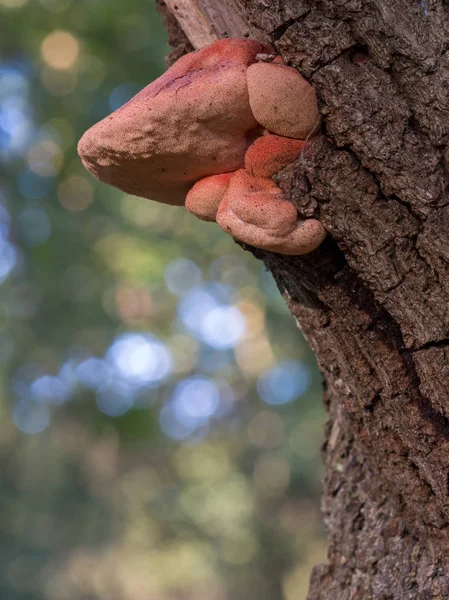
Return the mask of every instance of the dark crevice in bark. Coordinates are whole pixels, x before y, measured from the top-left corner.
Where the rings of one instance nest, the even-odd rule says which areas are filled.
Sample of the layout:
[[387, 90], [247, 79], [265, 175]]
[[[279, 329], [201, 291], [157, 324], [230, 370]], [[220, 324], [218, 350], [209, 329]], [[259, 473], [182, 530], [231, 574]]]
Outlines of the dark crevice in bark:
[[442, 340], [428, 342], [428, 343], [412, 351], [416, 352], [430, 348], [448, 348], [449, 346], [449, 339], [440, 339]]
[[269, 36], [271, 41], [274, 42], [278, 41], [293, 24], [297, 22], [297, 20], [295, 19], [289, 19], [283, 23], [272, 31], [271, 31]]

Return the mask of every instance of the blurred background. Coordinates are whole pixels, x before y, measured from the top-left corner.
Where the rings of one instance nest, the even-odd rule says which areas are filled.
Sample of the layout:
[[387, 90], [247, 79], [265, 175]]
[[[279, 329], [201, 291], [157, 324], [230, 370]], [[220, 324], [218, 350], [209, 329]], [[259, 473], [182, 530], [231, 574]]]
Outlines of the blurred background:
[[319, 503], [324, 414], [321, 401], [321, 378], [315, 363], [269, 272], [213, 224], [200, 222], [183, 210], [132, 197], [95, 181], [81, 166], [75, 146], [85, 129], [118, 107], [162, 73], [168, 48], [163, 24], [151, 0], [0, 0], [0, 414], [0, 598], [9, 600], [304, 600], [311, 566], [326, 557]]

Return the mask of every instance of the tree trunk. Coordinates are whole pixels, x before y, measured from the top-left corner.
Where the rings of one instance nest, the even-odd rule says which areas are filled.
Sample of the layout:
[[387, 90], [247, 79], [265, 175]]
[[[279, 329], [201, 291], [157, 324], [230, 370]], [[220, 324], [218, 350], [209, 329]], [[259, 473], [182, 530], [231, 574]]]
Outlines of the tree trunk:
[[[303, 257], [289, 257], [253, 250], [273, 273], [291, 311], [316, 354], [326, 380], [325, 402], [330, 415], [324, 452], [326, 465], [323, 504], [329, 537], [329, 564], [314, 568], [308, 600], [449, 599], [449, 177], [443, 156], [449, 139], [449, 6], [441, 0], [245, 0], [166, 0], [175, 15], [182, 9], [179, 22], [195, 48], [201, 43], [188, 21], [189, 5], [201, 12], [210, 40], [228, 35], [269, 40], [280, 54], [314, 84], [318, 94], [326, 134], [315, 139], [302, 157], [276, 177], [278, 182], [303, 216], [317, 216], [330, 234], [319, 250]], [[182, 37], [172, 22], [172, 39], [177, 44]]]

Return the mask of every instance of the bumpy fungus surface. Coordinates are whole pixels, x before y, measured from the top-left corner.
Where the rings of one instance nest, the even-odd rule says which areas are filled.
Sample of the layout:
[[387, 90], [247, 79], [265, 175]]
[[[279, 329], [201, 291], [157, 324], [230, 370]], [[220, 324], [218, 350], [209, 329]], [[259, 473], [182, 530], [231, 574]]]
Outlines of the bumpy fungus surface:
[[297, 212], [293, 205], [284, 198], [281, 191], [271, 180], [264, 178], [255, 178], [244, 170], [239, 170], [231, 178], [228, 190], [221, 203], [217, 215], [217, 222], [222, 229], [241, 241], [263, 249], [283, 254], [294, 255], [299, 255], [307, 253], [317, 248], [327, 234], [321, 224], [315, 219], [299, 219]]
[[270, 178], [294, 161], [300, 154], [304, 146], [305, 142], [302, 140], [288, 138], [271, 134], [261, 136], [255, 140], [246, 153], [245, 158], [245, 167], [248, 172], [255, 177], [263, 177]]
[[230, 180], [234, 173], [224, 173], [226, 174], [214, 175], [200, 179], [191, 189], [187, 195], [185, 205], [187, 210], [202, 220], [209, 221], [215, 221], [219, 205], [228, 189]]
[[313, 133], [318, 128], [320, 120], [315, 90], [294, 68], [280, 64], [259, 62], [251, 65], [247, 70], [248, 88], [251, 109], [257, 121], [273, 133], [283, 136], [300, 139], [305, 139]]
[[86, 168], [98, 179], [132, 194], [171, 204], [183, 204], [188, 190], [199, 179], [208, 175], [233, 171], [243, 166], [245, 153], [251, 140], [251, 130], [259, 126], [250, 109], [246, 77], [246, 71], [258, 53], [270, 51], [269, 47], [252, 40], [222, 40], [210, 46], [182, 57], [161, 77], [145, 88], [126, 104], [88, 130], [79, 142], [78, 151]]
[[249, 40], [225, 39], [181, 58], [160, 78], [148, 86], [123, 106], [88, 130], [79, 142], [78, 151], [85, 166], [96, 178], [132, 194], [171, 204], [186, 204], [187, 209], [202, 220], [217, 221], [222, 228], [240, 241], [268, 250], [284, 254], [304, 254], [316, 248], [325, 237], [325, 230], [316, 219], [300, 219], [294, 206], [285, 199], [270, 177], [298, 158], [305, 144], [304, 140], [318, 129], [319, 116], [315, 92], [296, 70], [284, 65], [279, 56], [272, 62], [258, 62], [257, 55], [272, 54], [271, 47]]

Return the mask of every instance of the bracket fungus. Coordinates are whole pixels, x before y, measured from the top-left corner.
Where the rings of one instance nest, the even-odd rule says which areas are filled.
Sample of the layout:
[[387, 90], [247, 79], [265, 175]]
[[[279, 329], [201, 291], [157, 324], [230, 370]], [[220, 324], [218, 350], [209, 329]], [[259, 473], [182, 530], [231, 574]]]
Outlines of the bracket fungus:
[[220, 205], [217, 215], [217, 222], [222, 229], [241, 241], [259, 248], [283, 254], [298, 255], [307, 253], [314, 249], [323, 241], [325, 233], [321, 223], [315, 219], [299, 219], [295, 207], [283, 197], [282, 191], [278, 188], [272, 180], [262, 177], [256, 178], [243, 169], [236, 172], [231, 178], [228, 189]]
[[268, 133], [256, 139], [253, 144], [249, 147], [245, 155], [245, 169], [255, 177], [265, 177], [270, 178], [297, 159], [301, 152], [305, 144], [304, 140], [288, 138]]
[[209, 221], [216, 221], [216, 217], [219, 206], [229, 186], [229, 182], [234, 173], [224, 173], [222, 174], [209, 176], [201, 179], [191, 188], [186, 197], [185, 207], [193, 214], [202, 220]]
[[257, 121], [273, 133], [292, 138], [307, 139], [319, 127], [320, 119], [315, 90], [294, 68], [275, 62], [270, 63], [262, 62], [257, 62], [248, 67], [247, 75], [249, 98], [251, 109]]
[[263, 56], [272, 56], [272, 47], [253, 40], [225, 39], [182, 57], [163, 75], [145, 88], [123, 106], [88, 130], [78, 143], [78, 151], [84, 165], [96, 178], [131, 194], [173, 205], [183, 205], [200, 219], [218, 222], [221, 227], [239, 240], [265, 249], [286, 254], [303, 254], [316, 248], [326, 236], [322, 225], [315, 219], [300, 219], [296, 210], [270, 178], [298, 157], [304, 147], [305, 139], [316, 132], [320, 120], [314, 89], [296, 70], [283, 64], [279, 56], [272, 62], [263, 62]]
[[243, 166], [245, 152], [251, 140], [251, 131], [259, 126], [249, 106], [246, 76], [247, 66], [254, 62], [257, 54], [268, 49], [262, 43], [248, 40], [222, 40], [201, 50], [183, 56], [163, 75], [145, 88], [123, 106], [88, 130], [79, 142], [78, 151], [86, 168], [98, 179], [132, 194], [170, 204], [183, 204], [188, 190], [198, 179], [210, 175], [233, 171]]

